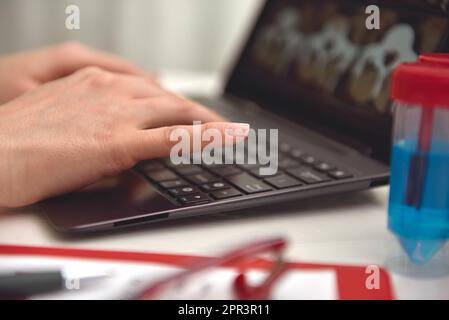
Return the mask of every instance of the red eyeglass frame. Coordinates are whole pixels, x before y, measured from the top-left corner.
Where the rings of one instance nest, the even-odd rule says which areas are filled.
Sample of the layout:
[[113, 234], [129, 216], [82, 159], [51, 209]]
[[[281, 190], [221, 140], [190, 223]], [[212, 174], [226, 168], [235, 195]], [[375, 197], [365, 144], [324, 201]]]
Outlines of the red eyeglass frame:
[[[206, 261], [195, 264], [186, 270], [172, 276], [153, 283], [139, 293], [134, 299], [144, 300], [157, 299], [159, 293], [167, 286], [176, 281], [182, 281], [193, 275], [212, 268], [229, 267], [237, 267], [239, 274], [234, 280], [233, 291], [236, 300], [266, 300], [270, 298], [270, 293], [274, 285], [285, 270], [284, 263], [282, 256], [288, 242], [282, 238], [276, 238], [252, 243], [231, 251], [218, 258], [207, 259]], [[266, 265], [271, 262], [260, 258], [256, 261], [253, 259], [259, 254], [273, 253], [277, 259], [274, 264], [268, 277], [261, 285], [253, 286], [249, 285], [246, 280], [245, 271], [251, 267], [258, 265]], [[240, 263], [241, 261], [250, 259], [253, 258], [252, 263]]]

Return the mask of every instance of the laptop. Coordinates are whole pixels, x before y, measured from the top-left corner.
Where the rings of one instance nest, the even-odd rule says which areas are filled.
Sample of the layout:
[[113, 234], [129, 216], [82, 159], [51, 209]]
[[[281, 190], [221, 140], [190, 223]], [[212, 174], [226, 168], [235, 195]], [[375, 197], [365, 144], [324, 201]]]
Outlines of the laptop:
[[[118, 229], [143, 224], [251, 208], [314, 196], [324, 197], [329, 194], [357, 191], [387, 184], [389, 179], [389, 160], [392, 119], [392, 106], [389, 97], [390, 77], [393, 70], [399, 63], [415, 60], [421, 52], [446, 51], [448, 24], [445, 1], [398, 1], [306, 0], [267, 0], [229, 76], [222, 96], [216, 99], [197, 99], [233, 121], [250, 123], [252, 128], [278, 129], [278, 171], [270, 176], [260, 175], [260, 164], [197, 165], [191, 164], [175, 165], [168, 159], [155, 159], [138, 164], [134, 169], [118, 176], [101, 181], [82, 190], [43, 202], [41, 206], [53, 227], [61, 232], [78, 233]], [[368, 30], [366, 26], [366, 7], [373, 4], [380, 8], [380, 29]]]

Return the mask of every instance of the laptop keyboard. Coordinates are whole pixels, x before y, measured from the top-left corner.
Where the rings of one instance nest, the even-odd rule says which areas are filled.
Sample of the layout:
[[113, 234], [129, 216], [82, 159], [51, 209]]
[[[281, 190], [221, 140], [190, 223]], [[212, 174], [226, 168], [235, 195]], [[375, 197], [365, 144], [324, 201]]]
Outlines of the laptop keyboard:
[[279, 171], [273, 176], [262, 176], [259, 171], [260, 165], [256, 164], [250, 164], [240, 165], [236, 164], [220, 165], [173, 165], [169, 159], [161, 159], [146, 161], [139, 164], [136, 169], [167, 196], [179, 204], [187, 206], [201, 204], [249, 195], [268, 192], [276, 190], [283, 190], [308, 185], [315, 185], [336, 180], [348, 179], [353, 177], [352, 173], [341, 169], [329, 162], [319, 159], [313, 155], [301, 151], [286, 144], [282, 144], [279, 149]]

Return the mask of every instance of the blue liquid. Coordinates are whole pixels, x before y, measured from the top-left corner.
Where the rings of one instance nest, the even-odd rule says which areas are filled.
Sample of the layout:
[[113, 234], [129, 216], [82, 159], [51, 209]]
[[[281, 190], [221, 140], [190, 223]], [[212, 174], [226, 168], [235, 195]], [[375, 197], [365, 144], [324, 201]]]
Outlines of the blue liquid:
[[402, 246], [412, 260], [417, 263], [423, 263], [429, 261], [445, 243], [449, 236], [449, 142], [432, 142], [431, 151], [427, 155], [427, 162], [420, 202], [420, 206], [407, 205], [407, 192], [409, 183], [419, 183], [419, 181], [409, 181], [411, 160], [416, 154], [416, 141], [406, 141], [402, 140], [393, 145], [393, 151], [391, 183], [389, 209], [389, 227], [398, 237]]

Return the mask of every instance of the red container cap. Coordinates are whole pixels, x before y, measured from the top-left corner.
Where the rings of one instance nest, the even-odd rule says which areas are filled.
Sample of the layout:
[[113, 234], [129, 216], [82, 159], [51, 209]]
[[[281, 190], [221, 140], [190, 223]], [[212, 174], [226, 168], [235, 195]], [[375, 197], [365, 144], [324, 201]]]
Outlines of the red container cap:
[[428, 54], [424, 54], [419, 56], [419, 62], [442, 66], [443, 67], [449, 67], [449, 53], [432, 53]]
[[441, 57], [429, 55], [425, 57], [423, 62], [421, 57], [420, 60], [421, 62], [400, 64], [395, 70], [393, 75], [391, 96], [393, 100], [406, 104], [419, 105], [424, 107], [439, 108], [449, 108], [449, 63], [447, 68], [438, 63], [429, 63], [428, 61], [440, 60]]

